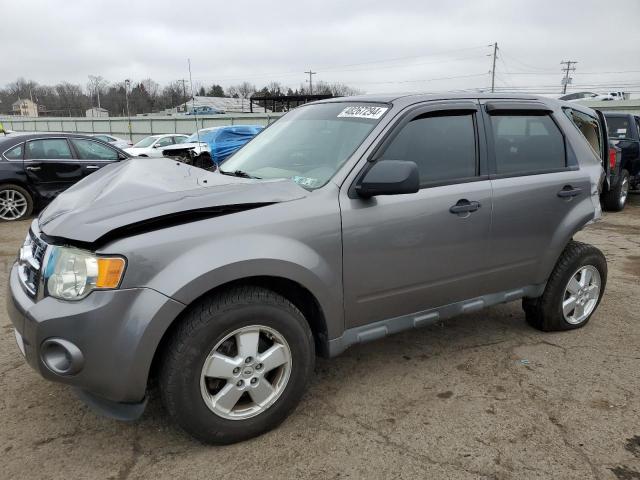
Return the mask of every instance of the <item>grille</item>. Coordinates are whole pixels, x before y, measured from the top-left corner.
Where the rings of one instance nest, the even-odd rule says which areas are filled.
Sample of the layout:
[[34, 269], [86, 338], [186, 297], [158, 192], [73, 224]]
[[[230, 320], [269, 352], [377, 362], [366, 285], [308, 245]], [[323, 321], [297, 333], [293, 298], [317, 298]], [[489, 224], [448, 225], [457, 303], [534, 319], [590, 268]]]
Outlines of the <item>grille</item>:
[[42, 263], [46, 252], [47, 244], [30, 230], [20, 251], [19, 264], [19, 273], [20, 279], [27, 291], [31, 296], [35, 297], [37, 293], [40, 280], [41, 270]]

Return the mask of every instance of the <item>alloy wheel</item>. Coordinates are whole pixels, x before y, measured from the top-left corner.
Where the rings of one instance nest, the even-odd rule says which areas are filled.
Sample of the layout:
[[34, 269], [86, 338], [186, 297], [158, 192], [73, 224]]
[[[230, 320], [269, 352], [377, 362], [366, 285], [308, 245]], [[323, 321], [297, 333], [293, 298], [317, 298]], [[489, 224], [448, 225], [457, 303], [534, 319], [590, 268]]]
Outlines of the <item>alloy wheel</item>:
[[11, 189], [6, 189], [0, 192], [0, 219], [5, 220], [15, 220], [24, 216], [28, 207], [28, 202], [25, 196], [19, 191]]
[[222, 418], [234, 420], [243, 420], [258, 415], [270, 407], [281, 395], [286, 387], [291, 373], [292, 361], [291, 351], [284, 337], [274, 329], [264, 326], [254, 325], [240, 328], [228, 334], [214, 347], [205, 360], [201, 373], [200, 383], [202, 398], [209, 409]]
[[629, 181], [627, 177], [622, 178], [621, 190], [619, 199], [619, 203], [620, 207], [624, 207], [624, 206], [626, 202], [629, 190]]
[[575, 325], [582, 323], [590, 316], [595, 309], [599, 298], [601, 286], [601, 278], [599, 272], [594, 266], [587, 265], [581, 267], [571, 276], [564, 293], [562, 307], [564, 319], [570, 324]]

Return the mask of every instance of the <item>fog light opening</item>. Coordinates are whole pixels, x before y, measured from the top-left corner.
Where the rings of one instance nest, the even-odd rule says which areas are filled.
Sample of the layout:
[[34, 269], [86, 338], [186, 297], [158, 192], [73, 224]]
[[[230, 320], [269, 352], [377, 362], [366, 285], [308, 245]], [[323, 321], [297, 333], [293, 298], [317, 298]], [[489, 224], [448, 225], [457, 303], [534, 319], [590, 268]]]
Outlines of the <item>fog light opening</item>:
[[60, 375], [72, 375], [77, 373], [82, 369], [84, 362], [84, 358], [79, 348], [75, 345], [67, 340], [54, 338], [43, 341], [41, 353], [42, 360], [46, 367], [53, 372]]

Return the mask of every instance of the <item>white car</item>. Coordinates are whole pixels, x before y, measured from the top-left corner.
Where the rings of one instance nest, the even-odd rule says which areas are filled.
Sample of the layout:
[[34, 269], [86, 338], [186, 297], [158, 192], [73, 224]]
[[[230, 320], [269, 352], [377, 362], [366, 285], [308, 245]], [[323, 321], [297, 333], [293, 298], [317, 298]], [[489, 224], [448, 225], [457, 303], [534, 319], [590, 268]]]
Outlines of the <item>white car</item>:
[[126, 152], [133, 156], [144, 157], [162, 157], [163, 148], [173, 145], [183, 143], [188, 137], [187, 135], [175, 134], [166, 134], [164, 135], [153, 135], [145, 138], [129, 148], [125, 148]]
[[123, 150], [132, 146], [134, 144], [130, 141], [112, 135], [102, 134], [94, 134], [93, 137], [110, 144], [114, 146]]

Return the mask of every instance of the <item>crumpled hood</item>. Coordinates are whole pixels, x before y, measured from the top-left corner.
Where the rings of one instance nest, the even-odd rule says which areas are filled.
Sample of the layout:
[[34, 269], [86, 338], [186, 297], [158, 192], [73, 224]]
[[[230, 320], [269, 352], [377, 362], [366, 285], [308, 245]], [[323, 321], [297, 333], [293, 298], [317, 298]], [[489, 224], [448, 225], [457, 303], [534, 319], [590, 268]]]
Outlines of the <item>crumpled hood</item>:
[[256, 180], [233, 177], [211, 172], [168, 159], [160, 158], [150, 162], [146, 159], [133, 158], [107, 166], [85, 178], [58, 196], [39, 216], [39, 227], [47, 236], [92, 244], [112, 231], [156, 219], [167, 218], [189, 212], [205, 212], [209, 209], [228, 206], [257, 206], [299, 199], [306, 196], [307, 191], [289, 179], [271, 180]]

